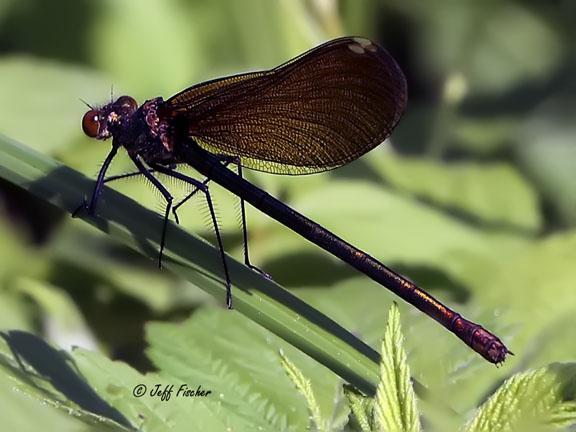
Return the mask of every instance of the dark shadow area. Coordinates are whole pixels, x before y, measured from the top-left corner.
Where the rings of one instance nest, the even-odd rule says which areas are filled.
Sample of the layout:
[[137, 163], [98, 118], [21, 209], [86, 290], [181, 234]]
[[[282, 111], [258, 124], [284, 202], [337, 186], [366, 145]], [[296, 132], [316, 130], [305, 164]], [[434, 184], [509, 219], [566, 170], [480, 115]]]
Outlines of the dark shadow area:
[[485, 231], [501, 231], [524, 237], [534, 237], [540, 234], [532, 229], [502, 220], [488, 220], [458, 207], [447, 204], [443, 204], [433, 201], [428, 197], [417, 194], [410, 195], [418, 202], [427, 206], [445, 213], [449, 216], [466, 224]]
[[362, 159], [358, 159], [335, 170], [329, 171], [327, 175], [337, 179], [348, 180], [361, 180], [368, 181], [379, 184], [382, 184], [383, 180], [381, 175], [371, 166]]
[[13, 184], [3, 179], [0, 179], [0, 200], [5, 208], [7, 215], [7, 219], [17, 227], [25, 232], [27, 237], [33, 244], [42, 245], [49, 240], [54, 230], [62, 220], [65, 215], [63, 211], [41, 199], [24, 191]]
[[[284, 255], [280, 258], [273, 260], [269, 260], [264, 263], [263, 269], [288, 288], [328, 287], [346, 280], [357, 278], [359, 274], [356, 270], [333, 259], [325, 254], [312, 252], [301, 252], [288, 255]], [[415, 283], [425, 287], [427, 291], [441, 291], [449, 293], [451, 301], [463, 303], [469, 300], [470, 294], [466, 286], [452, 279], [442, 271], [433, 267], [390, 263], [389, 267]]]
[[424, 100], [434, 97], [432, 90], [435, 78], [429, 74], [424, 74], [420, 71], [422, 67], [413, 53], [417, 52], [419, 43], [418, 39], [419, 25], [409, 14], [402, 13], [393, 7], [387, 6], [385, 2], [381, 2], [378, 7], [375, 16], [377, 36], [376, 41], [386, 48], [398, 62], [405, 75], [409, 92], [409, 96], [408, 101], [413, 100]]
[[[21, 372], [29, 375], [31, 373], [24, 364], [32, 368], [41, 378], [46, 380], [69, 400], [74, 402], [83, 409], [96, 415], [108, 418], [130, 429], [134, 429], [130, 422], [117, 410], [111, 406], [96, 393], [79, 373], [69, 363], [72, 359], [53, 348], [41, 339], [32, 334], [22, 331], [14, 330], [0, 333], [1, 337], [6, 341], [12, 352], [16, 361], [19, 365]], [[6, 366], [13, 368], [10, 364]], [[33, 385], [33, 380], [29, 381]]]
[[[566, 63], [553, 74], [544, 82], [527, 82], [504, 93], [498, 95], [476, 96], [465, 100], [462, 105], [462, 114], [466, 116], [473, 116], [477, 118], [496, 118], [512, 114], [520, 118], [524, 118], [529, 114], [545, 100], [555, 94], [563, 93], [568, 89], [575, 89], [573, 76], [574, 77], [575, 68], [571, 63]], [[565, 101], [567, 105], [573, 103], [572, 95], [566, 93]]]
[[157, 318], [152, 310], [134, 297], [123, 293], [120, 289], [114, 286], [114, 281], [108, 279], [96, 269], [92, 271], [84, 266], [80, 267], [68, 262], [56, 261], [52, 267], [48, 276], [50, 283], [66, 290], [74, 302], [82, 312], [84, 318], [97, 339], [112, 348], [111, 358], [127, 362], [141, 373], [156, 370], [144, 352], [145, 342], [144, 323]]
[[325, 254], [306, 251], [295, 253], [287, 254], [275, 259], [264, 261], [263, 270], [270, 274], [276, 280], [281, 281], [282, 285], [289, 288], [329, 286], [347, 279], [357, 277], [359, 273], [349, 266], [343, 265]]
[[26, 54], [32, 56], [44, 57], [63, 61], [79, 63], [88, 63], [90, 59], [90, 51], [87, 47], [93, 20], [92, 14], [96, 13], [95, 7], [97, 3], [87, 0], [54, 0], [49, 2], [42, 0], [12, 1], [0, 28], [0, 52], [4, 54]]
[[557, 375], [558, 379], [562, 384], [561, 395], [562, 393], [562, 402], [574, 402], [576, 399], [576, 363], [552, 363], [549, 367], [553, 373]]

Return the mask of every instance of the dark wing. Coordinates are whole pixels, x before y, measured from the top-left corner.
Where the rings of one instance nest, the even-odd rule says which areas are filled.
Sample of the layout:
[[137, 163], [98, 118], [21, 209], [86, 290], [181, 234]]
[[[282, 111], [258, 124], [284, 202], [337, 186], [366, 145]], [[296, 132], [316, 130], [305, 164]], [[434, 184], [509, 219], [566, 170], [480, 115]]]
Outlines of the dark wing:
[[239, 156], [243, 166], [262, 171], [285, 174], [305, 174], [332, 169], [352, 161], [384, 141], [398, 122], [406, 103], [406, 85], [404, 75], [395, 61], [383, 48], [367, 39], [346, 37], [327, 42], [272, 70], [238, 75], [206, 82], [187, 89], [166, 101], [167, 110], [178, 120], [175, 124], [186, 125], [187, 131], [180, 131], [196, 140], [200, 146], [212, 153]]

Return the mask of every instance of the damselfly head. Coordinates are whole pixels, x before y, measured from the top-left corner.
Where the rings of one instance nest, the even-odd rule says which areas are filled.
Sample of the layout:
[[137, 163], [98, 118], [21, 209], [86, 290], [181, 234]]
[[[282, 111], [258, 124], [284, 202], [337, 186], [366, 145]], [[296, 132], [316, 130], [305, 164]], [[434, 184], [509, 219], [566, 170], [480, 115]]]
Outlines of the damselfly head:
[[136, 111], [138, 107], [137, 102], [131, 96], [121, 96], [116, 101], [99, 108], [93, 108], [86, 112], [82, 120], [82, 128], [85, 134], [89, 137], [104, 140], [111, 137], [115, 126], [120, 125]]

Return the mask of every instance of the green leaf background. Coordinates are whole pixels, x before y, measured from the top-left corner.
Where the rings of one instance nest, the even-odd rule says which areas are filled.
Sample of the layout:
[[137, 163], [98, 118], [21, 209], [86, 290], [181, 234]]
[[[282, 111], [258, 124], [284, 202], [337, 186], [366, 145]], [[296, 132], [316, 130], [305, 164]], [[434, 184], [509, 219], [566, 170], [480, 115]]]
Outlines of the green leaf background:
[[[85, 104], [105, 104], [113, 95], [130, 94], [140, 100], [169, 95], [198, 82], [227, 74], [272, 67], [327, 39], [349, 33], [376, 39], [396, 57], [408, 77], [409, 106], [391, 140], [347, 167], [317, 176], [283, 177], [247, 172], [247, 178], [349, 241], [390, 265], [465, 315], [497, 333], [516, 354], [498, 368], [488, 364], [428, 318], [404, 304], [399, 304], [407, 356], [424, 430], [550, 430], [574, 427], [573, 386], [575, 348], [576, 274], [576, 116], [574, 2], [467, 1], [289, 0], [120, 0], [0, 1], [0, 133], [93, 178], [109, 146], [83, 137], [79, 124]], [[311, 424], [305, 400], [283, 370], [279, 350], [309, 379], [322, 418], [342, 429], [349, 412], [339, 376], [237, 312], [230, 312], [193, 282], [163, 270], [129, 248], [9, 183], [0, 179], [0, 330], [12, 343], [22, 338], [46, 355], [45, 364], [58, 366], [86, 385], [79, 394], [90, 395], [92, 404], [79, 405], [76, 393], [63, 393], [56, 379], [4, 339], [0, 339], [0, 415], [9, 430], [124, 430], [130, 426], [144, 430], [305, 430]], [[387, 312], [395, 297], [267, 217], [249, 208], [250, 251], [253, 261], [280, 284], [380, 352]], [[214, 185], [213, 192], [228, 252], [242, 260], [238, 199]], [[184, 382], [212, 389], [213, 397], [164, 401], [131, 395], [135, 384], [179, 386]], [[162, 198], [145, 182], [132, 178], [113, 187], [152, 210], [162, 209]], [[214, 241], [202, 200], [193, 201], [180, 212], [183, 227]], [[113, 165], [115, 174], [131, 170], [129, 159], [120, 156]], [[182, 185], [167, 182], [176, 195], [186, 194]]]

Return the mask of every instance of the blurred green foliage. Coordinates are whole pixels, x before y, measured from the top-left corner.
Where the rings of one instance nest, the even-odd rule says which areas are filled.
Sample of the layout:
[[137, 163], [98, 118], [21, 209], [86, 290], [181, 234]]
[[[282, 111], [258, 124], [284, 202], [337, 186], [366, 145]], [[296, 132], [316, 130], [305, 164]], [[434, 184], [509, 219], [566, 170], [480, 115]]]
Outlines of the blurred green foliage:
[[[93, 177], [109, 146], [83, 137], [79, 124], [86, 105], [104, 103], [113, 95], [130, 94], [140, 101], [157, 96], [167, 97], [197, 82], [227, 74], [272, 67], [327, 39], [345, 34], [363, 35], [379, 42], [397, 58], [408, 79], [410, 104], [391, 140], [353, 164], [327, 174], [303, 177], [282, 177], [248, 172], [249, 179], [331, 230], [380, 259], [503, 337], [516, 355], [496, 370], [423, 315], [401, 304], [408, 357], [426, 429], [444, 431], [460, 427], [505, 378], [523, 372], [497, 393], [508, 391], [531, 377], [542, 378], [532, 368], [564, 370], [549, 363], [575, 361], [576, 265], [576, 27], [576, 5], [572, 0], [479, 2], [471, 0], [242, 0], [0, 0], [0, 132], [57, 159]], [[227, 413], [234, 413], [234, 430], [303, 430], [309, 422], [305, 401], [282, 370], [277, 352], [280, 347], [310, 381], [324, 419], [348, 414], [334, 399], [343, 398], [337, 376], [239, 315], [229, 313], [190, 283], [179, 279], [94, 230], [0, 180], [0, 329], [33, 332], [58, 347], [83, 346], [72, 354], [73, 363], [101, 397], [135, 425], [148, 430], [182, 429], [225, 430]], [[252, 259], [280, 283], [378, 349], [393, 296], [261, 214], [248, 209]], [[2, 345], [0, 360], [0, 415], [12, 430], [29, 430], [35, 425], [62, 430], [117, 430], [120, 426], [102, 421], [111, 411], [66, 415], [73, 407], [62, 394], [39, 386], [36, 399], [55, 402], [43, 405], [21, 395], [31, 392], [8, 347]], [[138, 383], [199, 383], [221, 395], [220, 405], [177, 399], [166, 402], [133, 398], [131, 390]], [[228, 251], [241, 258], [241, 238], [237, 199], [217, 187], [212, 187]], [[114, 187], [153, 209], [161, 208], [162, 200], [147, 183], [134, 178]], [[198, 199], [179, 212], [185, 227], [212, 239], [203, 203]], [[482, 413], [468, 430], [496, 430]], [[128, 158], [118, 158], [113, 167], [117, 173], [130, 171]], [[534, 394], [547, 388], [536, 381]], [[177, 195], [187, 191], [172, 182]], [[567, 424], [551, 420], [550, 427]]]

